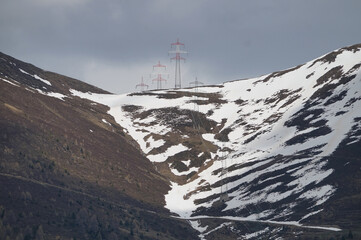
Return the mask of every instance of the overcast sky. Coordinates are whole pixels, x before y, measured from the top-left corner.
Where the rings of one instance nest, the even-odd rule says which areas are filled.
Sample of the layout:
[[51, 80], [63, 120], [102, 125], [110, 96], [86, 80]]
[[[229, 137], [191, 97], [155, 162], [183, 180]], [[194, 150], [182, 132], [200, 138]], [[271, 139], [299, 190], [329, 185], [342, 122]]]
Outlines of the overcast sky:
[[0, 0], [0, 51], [19, 59], [33, 64], [41, 68], [79, 79], [114, 93], [133, 92], [143, 76], [150, 89], [156, 88], [156, 84], [151, 81], [152, 66], [159, 61], [167, 66], [169, 77], [167, 84], [162, 86], [170, 88], [174, 87], [174, 62], [170, 62], [168, 54], [170, 44], [179, 38], [189, 53], [186, 62], [182, 64], [182, 86], [187, 87], [196, 77], [206, 84], [222, 83], [230, 80], [253, 77], [292, 67], [308, 61], [341, 47], [361, 43], [361, 0], [248, 0], [104, 0]]

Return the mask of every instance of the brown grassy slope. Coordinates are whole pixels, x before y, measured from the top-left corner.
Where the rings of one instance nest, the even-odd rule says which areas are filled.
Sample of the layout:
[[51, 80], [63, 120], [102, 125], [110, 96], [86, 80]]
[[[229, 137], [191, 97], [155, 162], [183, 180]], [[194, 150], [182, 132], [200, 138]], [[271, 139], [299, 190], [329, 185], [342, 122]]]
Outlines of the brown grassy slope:
[[[154, 169], [150, 162], [140, 154], [138, 150], [128, 142], [122, 130], [106, 112], [107, 107], [99, 105], [90, 105], [90, 101], [84, 101], [76, 97], [62, 101], [58, 99], [31, 92], [21, 87], [17, 87], [2, 82], [1, 93], [1, 126], [4, 149], [6, 148], [4, 157], [10, 161], [2, 162], [3, 167], [8, 172], [35, 178], [46, 182], [49, 178], [52, 182], [54, 176], [60, 176], [65, 185], [76, 188], [82, 188], [80, 181], [87, 182], [102, 187], [112, 189], [129, 196], [151, 204], [160, 206], [164, 203], [163, 196], [168, 189], [168, 184]], [[49, 165], [54, 165], [51, 173], [49, 173]], [[106, 119], [112, 126], [105, 123], [101, 119]], [[43, 174], [34, 174], [38, 170]]]
[[[93, 92], [96, 88], [78, 81], [40, 70], [33, 66], [11, 59], [16, 66], [0, 60], [0, 77], [15, 82], [17, 87], [0, 79], [0, 182], [1, 186], [0, 203], [0, 240], [8, 236], [15, 239], [16, 234], [28, 235], [30, 239], [35, 236], [37, 231], [43, 232], [47, 238], [52, 239], [58, 235], [63, 238], [95, 238], [100, 236], [106, 239], [138, 238], [151, 239], [185, 239], [194, 237], [193, 232], [187, 224], [167, 217], [168, 213], [164, 208], [164, 195], [169, 189], [168, 181], [155, 171], [154, 167], [140, 152], [134, 143], [115, 122], [113, 118], [107, 114], [108, 107], [72, 96], [64, 101], [38, 93], [33, 88], [42, 88], [44, 92], [53, 91], [68, 94], [67, 88]], [[36, 80], [32, 77], [18, 71], [19, 66], [28, 73], [37, 75], [51, 82], [51, 87]], [[103, 118], [111, 125], [104, 123]]]

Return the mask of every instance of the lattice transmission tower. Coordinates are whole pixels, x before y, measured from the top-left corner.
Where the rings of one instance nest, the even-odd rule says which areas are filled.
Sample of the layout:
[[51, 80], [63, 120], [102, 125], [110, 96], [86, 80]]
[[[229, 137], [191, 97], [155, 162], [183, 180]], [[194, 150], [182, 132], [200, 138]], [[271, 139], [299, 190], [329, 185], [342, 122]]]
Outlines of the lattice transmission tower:
[[165, 74], [166, 73], [161, 71], [164, 70], [166, 70], [166, 66], [159, 63], [161, 62], [159, 60], [158, 63], [159, 64], [153, 65], [153, 71], [156, 70], [156, 72], [151, 74], [152, 75], [157, 77], [153, 79], [152, 78], [152, 82], [156, 81], [157, 83], [157, 89], [162, 89], [162, 82], [166, 82], [167, 80], [161, 76]]
[[197, 96], [198, 91], [198, 87], [202, 85], [203, 85], [203, 83], [199, 81], [198, 80], [196, 76], [195, 81], [189, 83], [190, 87], [194, 87], [194, 93], [193, 97], [194, 107], [194, 111], [200, 112], [199, 111], [199, 106], [197, 102], [198, 100], [198, 94]]
[[181, 57], [181, 54], [185, 54], [189, 52], [184, 51], [184, 44], [178, 41], [180, 40], [178, 38], [176, 43], [171, 43], [171, 49], [169, 52], [169, 54], [175, 54], [175, 57], [171, 58], [171, 60], [175, 60], [176, 64], [175, 69], [175, 88], [181, 88], [181, 67], [180, 60], [184, 60], [185, 63], [185, 58]]
[[[223, 151], [222, 150], [221, 159], [222, 168], [221, 173], [221, 187], [220, 202], [223, 203], [229, 200], [228, 190], [227, 177], [228, 170], [227, 165], [227, 154]], [[224, 146], [221, 148], [224, 149]]]
[[197, 77], [196, 76], [195, 81], [189, 83], [190, 87], [194, 87], [194, 92], [198, 92], [198, 87], [204, 84], [203, 83], [203, 82], [198, 81]]
[[148, 90], [149, 86], [148, 85], [144, 83], [143, 77], [142, 75], [141, 82], [141, 83], [136, 85], [136, 90], [139, 86], [140, 88], [140, 89], [143, 93], [145, 86]]

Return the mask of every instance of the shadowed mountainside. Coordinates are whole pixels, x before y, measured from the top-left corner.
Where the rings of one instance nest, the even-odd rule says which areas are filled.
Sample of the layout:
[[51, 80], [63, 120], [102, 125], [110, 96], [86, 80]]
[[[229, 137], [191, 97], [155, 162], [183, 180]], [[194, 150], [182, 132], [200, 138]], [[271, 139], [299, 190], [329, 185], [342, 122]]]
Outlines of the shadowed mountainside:
[[53, 73], [44, 71], [29, 64], [19, 61], [4, 54], [0, 54], [0, 177], [1, 181], [0, 196], [0, 239], [17, 239], [35, 239], [38, 234], [43, 235], [45, 239], [87, 239], [165, 239], [194, 238], [193, 231], [184, 221], [168, 218], [168, 212], [164, 208], [164, 196], [170, 188], [167, 180], [159, 174], [139, 150], [136, 143], [124, 131], [107, 112], [109, 107], [71, 96], [69, 89], [87, 92], [107, 93], [83, 82]]

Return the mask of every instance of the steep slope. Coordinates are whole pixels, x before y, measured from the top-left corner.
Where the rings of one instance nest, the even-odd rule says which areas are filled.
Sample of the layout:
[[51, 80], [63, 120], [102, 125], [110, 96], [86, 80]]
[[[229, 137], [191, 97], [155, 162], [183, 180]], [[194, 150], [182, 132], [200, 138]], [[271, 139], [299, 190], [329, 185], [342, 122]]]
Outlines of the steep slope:
[[74, 79], [45, 71], [1, 53], [0, 54], [0, 214], [0, 239], [71, 239], [165, 239], [194, 238], [194, 231], [185, 222], [168, 217], [169, 213], [163, 207], [165, 203], [164, 196], [169, 190], [169, 182], [155, 170], [153, 165], [144, 157], [134, 141], [114, 120], [107, 112], [109, 107], [72, 96], [70, 89], [81, 91], [107, 94], [107, 92]]
[[327, 238], [346, 233], [350, 230], [360, 235], [361, 220], [360, 215], [361, 161], [360, 156], [361, 134], [361, 44], [340, 49], [309, 62], [290, 69], [255, 78], [229, 82], [219, 85], [188, 89], [146, 92], [119, 96], [89, 93], [83, 91], [71, 90], [74, 95], [110, 106], [109, 114], [135, 139], [146, 156], [157, 167], [158, 171], [172, 181], [172, 188], [166, 195], [166, 207], [184, 219], [190, 219], [193, 227], [201, 232], [200, 237], [210, 239], [224, 237], [254, 239], [262, 237], [293, 239], [297, 236], [308, 238], [315, 235]]

